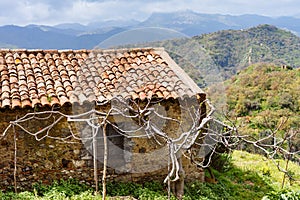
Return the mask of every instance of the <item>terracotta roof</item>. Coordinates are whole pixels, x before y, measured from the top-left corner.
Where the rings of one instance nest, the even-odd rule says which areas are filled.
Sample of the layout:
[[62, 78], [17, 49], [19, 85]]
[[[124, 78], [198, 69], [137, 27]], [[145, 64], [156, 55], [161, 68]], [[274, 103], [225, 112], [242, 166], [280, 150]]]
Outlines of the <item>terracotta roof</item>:
[[51, 106], [55, 104], [62, 106], [66, 103], [81, 103], [86, 100], [91, 101], [98, 101], [102, 102], [110, 99], [116, 95], [126, 98], [139, 99], [143, 100], [147, 98], [178, 98], [184, 96], [191, 96], [203, 92], [191, 79], [169, 56], [163, 48], [144, 48], [142, 49], [95, 50], [17, 50], [0, 50], [0, 72], [1, 76], [0, 101], [0, 108], [33, 107], [37, 105], [46, 106]]

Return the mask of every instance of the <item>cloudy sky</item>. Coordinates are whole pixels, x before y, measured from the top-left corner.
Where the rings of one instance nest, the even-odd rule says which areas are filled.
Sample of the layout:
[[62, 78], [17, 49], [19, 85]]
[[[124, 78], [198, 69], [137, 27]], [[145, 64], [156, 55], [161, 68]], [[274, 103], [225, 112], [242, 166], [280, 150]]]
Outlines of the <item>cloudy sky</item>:
[[213, 13], [239, 15], [242, 14], [257, 14], [269, 16], [296, 16], [300, 17], [300, 0], [163, 0], [78, 0], [0, 0], [0, 6], [1, 10], [0, 15], [0, 25], [13, 24], [19, 25], [36, 24], [54, 25], [59, 23], [74, 22], [85, 24], [96, 21], [101, 21], [115, 19], [135, 19], [140, 21], [146, 19], [152, 12], [169, 12], [187, 9], [202, 13]]

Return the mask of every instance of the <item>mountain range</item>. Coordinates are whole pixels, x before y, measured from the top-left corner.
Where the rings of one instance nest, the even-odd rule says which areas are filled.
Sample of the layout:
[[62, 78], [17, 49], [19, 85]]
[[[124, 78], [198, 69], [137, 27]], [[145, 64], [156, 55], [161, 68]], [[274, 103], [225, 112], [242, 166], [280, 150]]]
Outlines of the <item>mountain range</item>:
[[[98, 45], [115, 35], [134, 30], [141, 30], [145, 29], [141, 34], [139, 31], [137, 38], [143, 37], [142, 42], [146, 42], [164, 39], [170, 39], [176, 37], [189, 37], [218, 31], [231, 29], [236, 30], [244, 29], [262, 24], [268, 24], [276, 26], [280, 28], [288, 30], [300, 36], [300, 19], [293, 17], [279, 17], [275, 18], [251, 14], [235, 16], [233, 15], [209, 14], [203, 14], [188, 10], [184, 11], [167, 13], [153, 13], [150, 17], [143, 21], [128, 20], [110, 21], [102, 21], [90, 23], [86, 25], [75, 23], [71, 23], [59, 24], [54, 26], [38, 25], [33, 24], [25, 26], [7, 25], [0, 27], [0, 47], [3, 48], [50, 49], [90, 49], [94, 48]], [[149, 28], [157, 27], [155, 30]], [[159, 31], [159, 35], [153, 37], [153, 35], [158, 34]], [[146, 30], [148, 34], [144, 34]], [[126, 36], [123, 40], [127, 40]]]

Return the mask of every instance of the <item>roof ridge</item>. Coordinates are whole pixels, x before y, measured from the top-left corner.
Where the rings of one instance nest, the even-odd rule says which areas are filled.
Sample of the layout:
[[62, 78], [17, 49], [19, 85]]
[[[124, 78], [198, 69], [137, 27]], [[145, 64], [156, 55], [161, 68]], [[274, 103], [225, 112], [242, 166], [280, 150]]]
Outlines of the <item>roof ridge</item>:
[[100, 49], [93, 49], [90, 51], [96, 50], [94, 51], [103, 52], [115, 52], [119, 53], [117, 52], [132, 51], [136, 51], [140, 50], [138, 51], [149, 50], [164, 50], [164, 48], [162, 47], [152, 47], [148, 46], [150, 47], [134, 47], [122, 48], [118, 48], [104, 49], [98, 48]]
[[60, 53], [69, 52], [94, 52], [92, 51], [99, 52], [107, 53], [109, 52], [113, 52], [117, 53], [127, 51], [138, 51], [151, 50], [164, 51], [166, 50], [162, 47], [152, 47], [148, 46], [150, 47], [136, 47], [130, 48], [132, 47], [124, 48], [120, 48], [102, 49], [98, 48], [90, 49], [32, 49], [20, 48], [14, 49], [4, 48], [0, 48], [0, 52], [32, 52], [30, 53], [37, 52], [43, 52], [47, 53], [54, 52]]

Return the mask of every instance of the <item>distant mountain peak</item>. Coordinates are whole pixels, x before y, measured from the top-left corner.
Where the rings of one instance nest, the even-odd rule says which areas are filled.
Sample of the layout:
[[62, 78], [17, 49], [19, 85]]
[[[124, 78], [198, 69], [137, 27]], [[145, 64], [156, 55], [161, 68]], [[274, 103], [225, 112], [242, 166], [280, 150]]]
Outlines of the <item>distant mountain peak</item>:
[[207, 14], [203, 13], [198, 13], [191, 10], [181, 10], [176, 12], [158, 12], [154, 13], [147, 19], [141, 22], [135, 20], [127, 19], [100, 21], [91, 22], [85, 25], [77, 23], [64, 23], [53, 26], [37, 25], [33, 24], [21, 27], [22, 26], [9, 25], [0, 27], [0, 44], [6, 44], [26, 48], [71, 48], [75, 49], [82, 48], [91, 48], [112, 36], [123, 31], [128, 31], [134, 29], [149, 27], [155, 27], [171, 29], [188, 36], [194, 36], [211, 33], [223, 30], [236, 30], [247, 29], [262, 24], [269, 24], [272, 26], [264, 26], [265, 29], [275, 30], [276, 27], [282, 28], [289, 31], [300, 35], [300, 19], [292, 17], [282, 17], [274, 18], [252, 14], [238, 15]]

